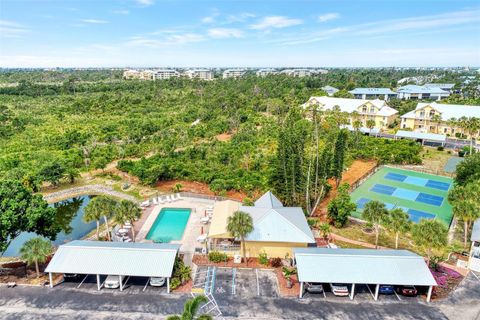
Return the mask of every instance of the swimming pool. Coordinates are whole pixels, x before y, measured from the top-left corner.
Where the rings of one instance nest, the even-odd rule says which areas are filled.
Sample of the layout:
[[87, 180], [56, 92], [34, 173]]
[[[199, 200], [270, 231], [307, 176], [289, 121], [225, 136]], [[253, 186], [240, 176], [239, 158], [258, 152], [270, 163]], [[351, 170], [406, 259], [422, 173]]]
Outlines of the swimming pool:
[[155, 242], [162, 242], [164, 243], [176, 240], [181, 240], [183, 236], [185, 228], [191, 213], [191, 209], [181, 208], [163, 208], [158, 215], [148, 233], [145, 239], [151, 240]]

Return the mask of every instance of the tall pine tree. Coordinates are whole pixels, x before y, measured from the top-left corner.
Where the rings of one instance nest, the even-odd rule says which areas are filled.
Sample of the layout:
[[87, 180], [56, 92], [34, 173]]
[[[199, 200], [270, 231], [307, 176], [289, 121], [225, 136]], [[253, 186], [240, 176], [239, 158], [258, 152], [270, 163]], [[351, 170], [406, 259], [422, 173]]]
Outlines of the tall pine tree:
[[332, 171], [331, 169], [332, 176], [336, 179], [336, 183], [337, 187], [339, 186], [342, 176], [347, 145], [348, 136], [348, 132], [346, 129], [342, 129], [338, 133], [334, 149], [332, 165]]

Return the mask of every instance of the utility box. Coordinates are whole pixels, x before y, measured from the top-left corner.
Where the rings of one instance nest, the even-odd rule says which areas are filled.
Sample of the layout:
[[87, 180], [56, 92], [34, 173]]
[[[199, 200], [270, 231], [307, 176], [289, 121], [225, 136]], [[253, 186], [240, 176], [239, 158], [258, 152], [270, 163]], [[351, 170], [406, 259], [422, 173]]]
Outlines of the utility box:
[[242, 262], [242, 256], [240, 254], [236, 254], [235, 256], [234, 254], [234, 263], [237, 263], [238, 264]]

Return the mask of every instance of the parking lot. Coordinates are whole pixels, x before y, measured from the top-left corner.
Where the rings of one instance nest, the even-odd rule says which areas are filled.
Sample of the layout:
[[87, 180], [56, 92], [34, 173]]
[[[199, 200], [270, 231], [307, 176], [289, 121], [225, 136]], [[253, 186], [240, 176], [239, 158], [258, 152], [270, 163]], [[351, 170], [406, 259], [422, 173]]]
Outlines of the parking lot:
[[[132, 294], [143, 292], [155, 294], [167, 294], [167, 289], [166, 285], [159, 287], [153, 287], [148, 284], [150, 278], [146, 277], [125, 277], [123, 284], [123, 290], [121, 293], [119, 288], [113, 289], [102, 287], [100, 291], [97, 290], [97, 282], [96, 275], [78, 275], [77, 277], [71, 278], [65, 278], [64, 282], [58, 285], [57, 287], [64, 289], [76, 290], [77, 291], [93, 293], [98, 292], [102, 293], [106, 292]], [[100, 284], [104, 282], [107, 276], [101, 274], [100, 279]]]
[[229, 296], [252, 297], [258, 296], [273, 297], [278, 297], [278, 284], [276, 276], [274, 272], [270, 270], [248, 269], [226, 268], [216, 268], [215, 277], [212, 291], [215, 297], [222, 296]]

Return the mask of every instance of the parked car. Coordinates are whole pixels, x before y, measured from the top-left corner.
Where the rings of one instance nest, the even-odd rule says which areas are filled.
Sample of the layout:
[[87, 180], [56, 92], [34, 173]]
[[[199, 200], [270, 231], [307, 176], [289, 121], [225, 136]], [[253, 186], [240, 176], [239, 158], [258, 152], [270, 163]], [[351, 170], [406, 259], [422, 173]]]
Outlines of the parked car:
[[64, 279], [64, 281], [68, 282], [69, 281], [73, 281], [77, 280], [78, 276], [78, 274], [67, 273], [63, 275]]
[[388, 295], [389, 294], [393, 294], [394, 292], [394, 287], [391, 285], [380, 285], [379, 288], [379, 292], [380, 294], [384, 294]]
[[322, 293], [324, 292], [323, 287], [324, 286], [320, 283], [306, 283], [306, 291], [310, 293]]
[[329, 285], [333, 294], [337, 296], [348, 296], [349, 294], [348, 288], [347, 285], [343, 284], [338, 284], [334, 283]]
[[123, 283], [124, 277], [125, 276], [120, 276], [120, 277], [116, 275], [108, 275], [104, 283], [104, 287], [110, 289], [115, 289], [120, 287], [120, 281], [122, 281]]
[[150, 286], [159, 287], [163, 286], [165, 284], [166, 280], [164, 277], [152, 277], [149, 282]]
[[413, 286], [399, 286], [401, 287], [397, 287], [397, 293], [399, 293], [405, 296], [408, 296], [415, 297], [417, 294], [418, 293], [416, 288]]

